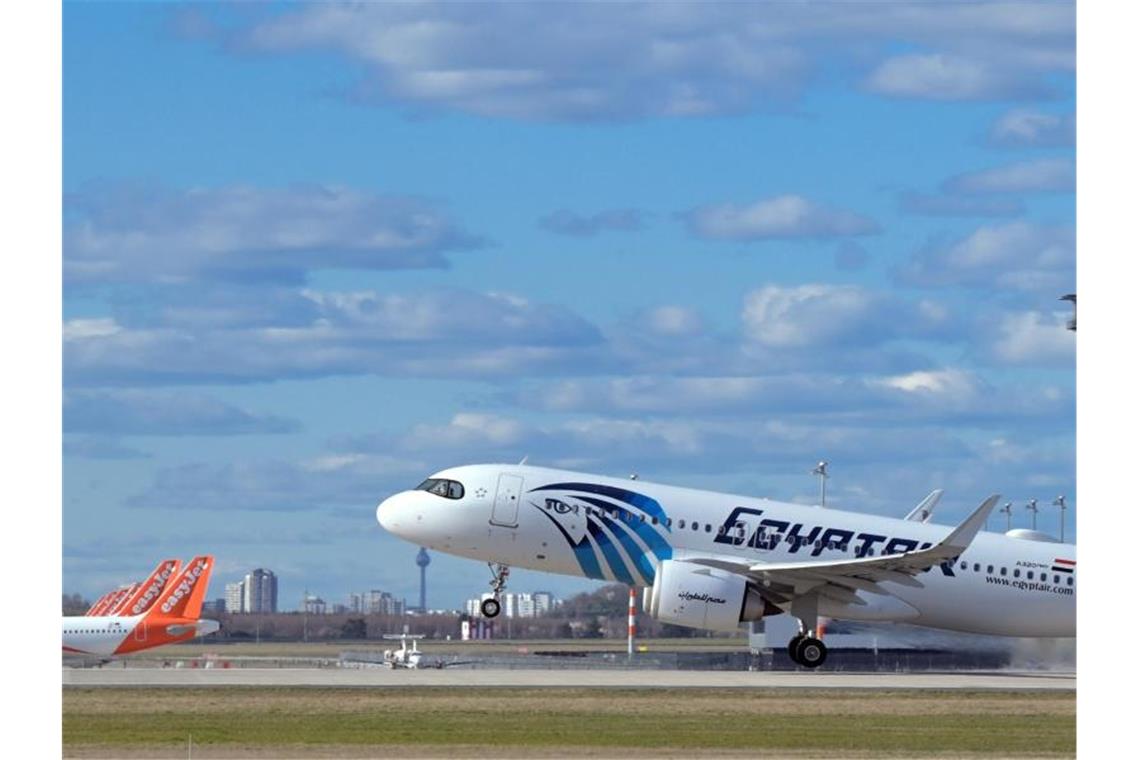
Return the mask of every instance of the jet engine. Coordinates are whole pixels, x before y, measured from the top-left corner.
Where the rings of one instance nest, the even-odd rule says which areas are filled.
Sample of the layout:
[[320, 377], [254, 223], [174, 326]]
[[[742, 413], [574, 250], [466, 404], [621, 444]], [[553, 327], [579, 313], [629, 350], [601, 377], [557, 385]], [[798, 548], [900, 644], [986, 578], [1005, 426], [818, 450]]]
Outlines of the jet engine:
[[735, 631], [740, 622], [756, 620], [768, 615], [780, 614], [782, 610], [764, 599], [754, 584], [738, 574], [682, 561], [663, 560], [658, 567], [654, 584], [644, 596], [643, 606], [646, 613], [663, 622], [690, 627], [722, 631]]

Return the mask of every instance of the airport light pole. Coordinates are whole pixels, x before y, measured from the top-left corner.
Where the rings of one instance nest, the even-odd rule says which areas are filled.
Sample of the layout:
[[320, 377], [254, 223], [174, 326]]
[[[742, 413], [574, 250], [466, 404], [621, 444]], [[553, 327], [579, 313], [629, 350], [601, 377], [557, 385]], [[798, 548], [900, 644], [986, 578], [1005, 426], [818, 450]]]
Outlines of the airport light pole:
[[820, 461], [813, 470], [812, 473], [820, 477], [820, 507], [825, 507], [826, 489], [826, 481], [828, 477], [827, 471], [828, 461]]
[[628, 622], [628, 632], [627, 655], [629, 659], [632, 659], [634, 652], [634, 641], [636, 633], [636, 606], [637, 590], [635, 586], [630, 586], [629, 593]]
[[1060, 539], [1063, 544], [1064, 541], [1065, 519], [1065, 514], [1066, 504], [1064, 495], [1060, 495], [1054, 500], [1053, 505], [1060, 507]]
[[1012, 509], [1012, 502], [1007, 502], [998, 511], [1007, 515], [1007, 532], [1011, 531]]
[[1036, 531], [1036, 520], [1038, 511], [1037, 500], [1031, 498], [1025, 508], [1032, 513], [1032, 529]]

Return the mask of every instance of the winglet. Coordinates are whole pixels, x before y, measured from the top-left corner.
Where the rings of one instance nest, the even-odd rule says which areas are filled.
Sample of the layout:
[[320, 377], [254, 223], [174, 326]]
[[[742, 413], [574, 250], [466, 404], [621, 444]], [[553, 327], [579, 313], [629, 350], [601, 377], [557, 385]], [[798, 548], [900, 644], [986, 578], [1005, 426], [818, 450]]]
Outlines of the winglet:
[[928, 522], [936, 506], [944, 493], [943, 489], [936, 489], [921, 501], [904, 519], [908, 521], [915, 521], [923, 523]]
[[213, 556], [204, 555], [193, 558], [177, 577], [167, 584], [158, 603], [153, 606], [147, 614], [174, 617], [190, 618], [195, 619], [199, 617], [213, 563]]
[[1000, 494], [994, 494], [989, 497], [965, 520], [941, 542], [939, 546], [954, 548], [964, 551], [968, 547], [982, 527], [1000, 498]]

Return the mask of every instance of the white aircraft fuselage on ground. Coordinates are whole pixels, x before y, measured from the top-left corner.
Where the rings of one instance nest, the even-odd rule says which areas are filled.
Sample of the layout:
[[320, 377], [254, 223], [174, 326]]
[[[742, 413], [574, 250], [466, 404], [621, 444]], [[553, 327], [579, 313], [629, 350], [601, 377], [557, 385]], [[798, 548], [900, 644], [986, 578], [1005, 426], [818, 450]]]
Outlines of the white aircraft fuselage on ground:
[[[802, 632], [789, 646], [789, 654], [803, 665], [818, 665], [827, 652], [815, 636], [817, 615], [853, 621], [892, 621], [957, 631], [1027, 637], [1075, 637], [1075, 545], [1015, 538], [980, 530], [998, 497], [991, 497], [957, 528], [742, 496], [525, 465], [485, 464], [445, 469], [416, 488], [393, 495], [379, 504], [376, 517], [385, 529], [409, 541], [444, 552], [496, 564], [599, 579], [648, 588], [643, 601], [647, 612], [668, 623], [731, 631], [741, 622], [787, 611], [802, 621]], [[804, 638], [820, 646], [800, 659], [795, 649]], [[500, 570], [496, 596], [507, 576]], [[497, 615], [497, 604], [483, 612]]]

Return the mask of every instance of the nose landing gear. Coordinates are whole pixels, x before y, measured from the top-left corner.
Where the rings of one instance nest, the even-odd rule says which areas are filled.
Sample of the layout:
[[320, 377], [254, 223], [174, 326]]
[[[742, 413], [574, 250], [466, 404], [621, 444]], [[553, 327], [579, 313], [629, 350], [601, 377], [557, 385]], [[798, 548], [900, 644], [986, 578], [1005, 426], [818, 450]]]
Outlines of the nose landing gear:
[[483, 616], [489, 619], [497, 617], [501, 611], [500, 597], [505, 587], [510, 571], [509, 566], [497, 563], [487, 563], [491, 570], [493, 577], [490, 584], [493, 596], [482, 601], [480, 605], [480, 609]]

